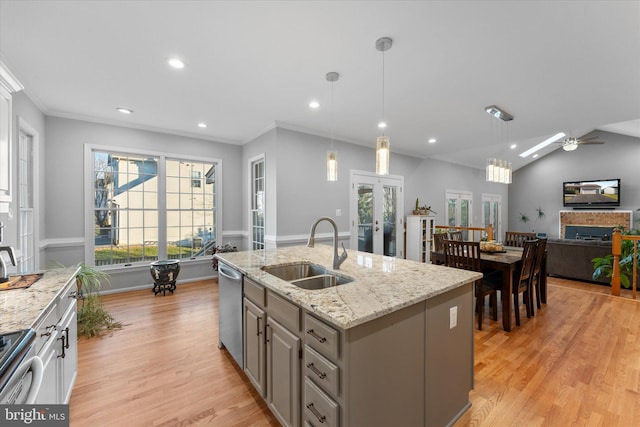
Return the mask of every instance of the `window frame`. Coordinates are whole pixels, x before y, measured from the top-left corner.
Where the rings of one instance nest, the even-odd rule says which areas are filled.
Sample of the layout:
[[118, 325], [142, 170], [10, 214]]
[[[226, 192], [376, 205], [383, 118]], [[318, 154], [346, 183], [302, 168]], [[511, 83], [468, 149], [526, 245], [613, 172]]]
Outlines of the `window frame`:
[[[213, 208], [214, 234], [219, 241], [222, 236], [223, 220], [221, 212], [223, 159], [163, 152], [125, 147], [104, 145], [84, 144], [84, 199], [85, 227], [84, 231], [85, 249], [84, 259], [86, 264], [95, 266], [94, 215], [94, 187], [93, 183], [94, 151], [125, 155], [154, 157], [158, 159], [158, 245], [158, 260], [167, 259], [167, 226], [166, 161], [175, 160], [203, 163], [211, 163], [216, 165], [216, 177], [214, 185], [214, 203]], [[97, 268], [108, 270], [145, 266], [149, 266], [148, 260], [130, 263], [102, 265]], [[211, 256], [206, 254], [195, 258], [182, 258], [179, 262], [196, 262], [204, 259], [210, 260]]]

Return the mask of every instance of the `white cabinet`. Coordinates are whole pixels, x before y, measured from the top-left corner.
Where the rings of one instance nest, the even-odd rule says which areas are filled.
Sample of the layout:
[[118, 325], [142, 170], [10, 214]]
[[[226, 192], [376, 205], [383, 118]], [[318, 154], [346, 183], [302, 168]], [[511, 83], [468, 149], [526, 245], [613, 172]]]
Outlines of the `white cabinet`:
[[75, 276], [73, 276], [57, 297], [47, 309], [41, 319], [33, 326], [36, 333], [36, 350], [38, 355], [42, 360], [44, 368], [44, 374], [40, 390], [36, 398], [36, 404], [65, 404], [69, 402], [72, 390], [77, 374], [77, 363], [78, 359], [77, 346], [77, 312], [75, 294], [76, 287]]
[[418, 215], [406, 216], [406, 259], [422, 262], [430, 263], [430, 255], [434, 225], [434, 217]]

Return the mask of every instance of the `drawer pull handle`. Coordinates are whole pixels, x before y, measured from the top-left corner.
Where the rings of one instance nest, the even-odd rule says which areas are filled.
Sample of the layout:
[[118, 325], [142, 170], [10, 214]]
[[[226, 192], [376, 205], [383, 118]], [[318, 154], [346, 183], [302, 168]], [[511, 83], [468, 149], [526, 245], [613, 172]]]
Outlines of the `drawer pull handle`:
[[310, 335], [321, 343], [324, 343], [328, 340], [324, 337], [322, 337], [315, 333], [313, 329], [309, 329], [305, 331], [307, 332], [306, 333]]
[[257, 336], [261, 335], [261, 331], [262, 332], [260, 327], [260, 323], [262, 319], [262, 317], [258, 317], [256, 318], [257, 324]]
[[315, 374], [321, 379], [325, 379], [327, 375], [325, 374], [327, 373], [322, 372], [316, 368], [314, 364], [311, 362], [306, 365], [308, 369], [312, 371]]
[[306, 404], [307, 409], [312, 412], [313, 415], [317, 418], [318, 422], [323, 423], [325, 422], [326, 418], [326, 416], [320, 414], [315, 408], [313, 403], [310, 403]]
[[50, 336], [52, 332], [51, 333], [50, 329], [56, 330], [56, 325], [49, 325], [51, 326], [46, 326], [45, 329], [46, 332], [39, 335], [42, 336]]

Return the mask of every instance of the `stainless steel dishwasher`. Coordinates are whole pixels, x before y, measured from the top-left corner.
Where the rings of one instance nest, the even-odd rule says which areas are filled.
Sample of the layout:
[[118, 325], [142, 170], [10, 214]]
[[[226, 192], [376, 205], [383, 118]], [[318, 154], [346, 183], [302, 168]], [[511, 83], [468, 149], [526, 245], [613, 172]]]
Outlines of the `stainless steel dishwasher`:
[[218, 270], [219, 300], [219, 348], [226, 348], [242, 369], [244, 369], [243, 358], [243, 312], [242, 308], [243, 294], [243, 275], [234, 269], [219, 261]]

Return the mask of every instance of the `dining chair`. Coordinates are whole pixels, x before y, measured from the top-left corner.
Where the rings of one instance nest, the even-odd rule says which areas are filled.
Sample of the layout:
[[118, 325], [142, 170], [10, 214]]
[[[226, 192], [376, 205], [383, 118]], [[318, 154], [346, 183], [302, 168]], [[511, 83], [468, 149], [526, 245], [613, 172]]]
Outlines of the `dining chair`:
[[457, 230], [459, 231], [450, 231], [448, 232], [449, 240], [460, 241], [464, 240], [463, 239], [463, 231], [461, 230]]
[[523, 302], [526, 308], [527, 318], [529, 318], [533, 315], [532, 282], [534, 268], [536, 259], [538, 239], [524, 241], [523, 251], [521, 261], [521, 267], [515, 273], [512, 290], [513, 296], [513, 301], [517, 326], [520, 326], [519, 294], [523, 293]]
[[505, 235], [504, 246], [520, 247], [524, 247], [524, 242], [528, 240], [532, 240], [536, 239], [536, 234], [531, 232], [532, 233], [526, 232], [514, 232], [506, 231]]
[[542, 267], [544, 260], [545, 256], [547, 239], [539, 238], [537, 247], [536, 252], [535, 263], [533, 269], [533, 275], [532, 280], [533, 288], [535, 291], [536, 304], [538, 309], [542, 308], [541, 307], [541, 281], [543, 280], [542, 273]]
[[[445, 265], [449, 267], [481, 272], [480, 247], [478, 242], [460, 241], [444, 239], [443, 242], [445, 257]], [[478, 317], [478, 329], [481, 330], [484, 310], [484, 301], [486, 296], [490, 294], [490, 313], [493, 320], [497, 320], [497, 286], [500, 285], [497, 280], [488, 280], [496, 276], [483, 274], [483, 278], [475, 282], [476, 310]]]
[[444, 253], [444, 248], [443, 241], [448, 237], [446, 233], [436, 233], [432, 235], [433, 243], [432, 252], [443, 253]]

